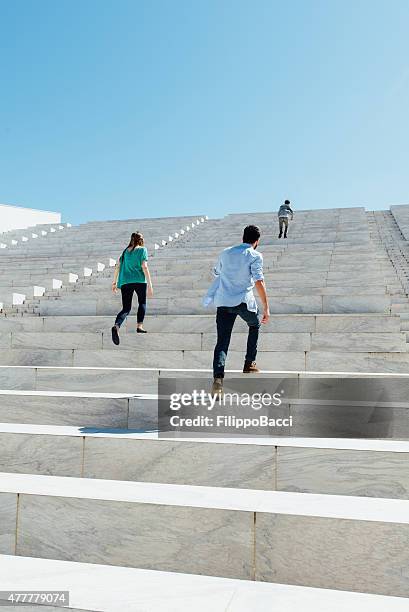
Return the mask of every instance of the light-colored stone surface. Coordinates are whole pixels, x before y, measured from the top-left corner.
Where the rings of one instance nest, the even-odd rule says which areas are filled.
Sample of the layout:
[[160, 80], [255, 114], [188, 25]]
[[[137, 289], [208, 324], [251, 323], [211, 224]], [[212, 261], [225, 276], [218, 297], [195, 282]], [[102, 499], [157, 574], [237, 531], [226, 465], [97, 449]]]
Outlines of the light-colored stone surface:
[[[158, 431], [150, 432], [140, 432], [133, 430], [122, 429], [82, 427], [13, 423], [0, 423], [0, 431], [4, 433], [41, 435], [70, 436], [103, 439], [143, 441], [168, 441], [179, 444], [190, 444], [194, 442], [200, 445], [204, 444], [215, 445], [219, 444], [226, 445], [252, 445], [274, 447], [339, 450], [346, 451], [367, 451], [380, 453], [409, 454], [409, 441], [401, 440], [338, 438], [319, 438], [319, 448], [315, 438], [292, 437], [254, 436], [225, 438], [221, 437], [185, 437], [181, 438], [163, 434], [159, 435]], [[32, 392], [14, 392], [29, 396]], [[70, 392], [66, 392], [67, 396], [71, 396]], [[43, 392], [38, 392], [40, 396]]]
[[4, 368], [0, 367], [0, 389], [35, 389], [36, 385], [36, 372], [35, 368], [25, 369], [19, 368], [15, 369], [10, 367]]
[[[385, 313], [390, 312], [391, 303], [389, 296], [350, 296], [346, 297], [340, 296], [323, 296], [323, 308], [322, 312], [327, 313], [369, 312], [373, 313], [376, 312]], [[362, 278], [362, 283], [366, 283], [366, 280]]]
[[184, 364], [184, 353], [182, 350], [156, 351], [153, 350], [144, 352], [135, 350], [116, 350], [112, 348], [111, 350], [107, 349], [97, 351], [79, 350], [73, 351], [73, 365], [81, 367], [114, 367], [121, 368], [125, 367], [154, 368], [159, 368], [165, 363], [165, 367], [177, 367], [182, 368]]
[[320, 440], [316, 440], [317, 448], [301, 448], [281, 447], [277, 448], [277, 490], [313, 493], [343, 494], [350, 495], [409, 499], [409, 453], [396, 453], [319, 448]]
[[368, 316], [360, 315], [345, 317], [347, 316], [333, 316], [324, 315], [316, 318], [316, 331], [320, 333], [328, 333], [385, 332], [400, 332], [400, 322], [399, 317], [375, 316]]
[[95, 349], [102, 348], [102, 336], [97, 334], [87, 333], [51, 332], [51, 333], [42, 331], [41, 333], [12, 333], [12, 346], [16, 348], [45, 349], [49, 350], [50, 348], [55, 349]]
[[317, 517], [288, 516], [258, 513], [256, 519], [256, 579], [282, 583], [367, 592], [405, 597], [409, 596], [409, 526], [375, 522], [339, 520]]
[[239, 487], [244, 488], [274, 490], [275, 486], [275, 447], [266, 447], [254, 445], [214, 444], [160, 440], [120, 440], [101, 438], [87, 438], [85, 442], [84, 461], [84, 477], [142, 481], [147, 482], [168, 482], [178, 484], [192, 484], [206, 486]]
[[329, 372], [342, 372], [391, 373], [400, 373], [407, 374], [409, 370], [409, 353], [369, 353], [316, 351], [310, 352], [306, 355], [306, 369], [310, 371]]
[[364, 594], [286, 585], [167, 572], [93, 564], [23, 557], [4, 556], [0, 556], [0, 568], [4, 588], [40, 590], [46, 577], [49, 588], [56, 590], [63, 586], [70, 591], [71, 603], [78, 610], [90, 610], [102, 612], [111, 612], [119, 609], [124, 612], [133, 612], [137, 609], [146, 612], [202, 612], [264, 612], [271, 609], [272, 601], [275, 609], [290, 612], [325, 612], [329, 610], [336, 612], [386, 612], [406, 612], [408, 600], [403, 598]]
[[[10, 348], [11, 346], [11, 334], [9, 333], [0, 333], [0, 347], [3, 351], [6, 348]], [[1, 300], [1, 296], [0, 298]]]
[[72, 350], [44, 349], [5, 349], [0, 351], [0, 365], [30, 365], [69, 366], [73, 365], [73, 357], [74, 353]]
[[[167, 333], [150, 333], [145, 335], [129, 332], [121, 336], [121, 340], [120, 349], [124, 349], [134, 351], [142, 351], [145, 353], [156, 351], [164, 351], [168, 352], [172, 351], [191, 350], [195, 350], [201, 346], [201, 334], [174, 333], [163, 330]], [[104, 349], [112, 349], [113, 346], [110, 332], [104, 334], [103, 341], [103, 345]], [[172, 358], [171, 353], [168, 357]]]
[[70, 436], [58, 437], [51, 435], [39, 435], [0, 433], [0, 471], [5, 472], [48, 474], [63, 476], [81, 476], [83, 439]]
[[325, 612], [329, 609], [333, 612], [374, 612], [386, 610], [393, 611], [395, 605], [404, 609], [408, 602], [406, 598], [379, 596], [324, 589], [318, 589], [307, 587], [296, 587], [288, 585], [253, 582], [238, 589], [235, 593], [227, 610], [233, 612], [265, 612], [269, 610], [291, 612]]
[[[400, 442], [380, 440], [358, 440], [270, 437], [249, 438], [159, 439], [156, 433], [142, 433], [118, 429], [100, 429], [96, 427], [79, 427], [7, 424], [1, 424], [0, 464], [3, 470], [15, 472], [76, 476], [94, 478], [150, 482], [246, 488], [344, 495], [350, 495], [407, 499], [409, 494], [408, 462], [409, 442]], [[67, 462], [67, 448], [71, 454]], [[53, 437], [53, 444], [50, 450], [50, 441]], [[278, 468], [276, 472], [276, 453]]]
[[17, 493], [0, 492], [0, 554], [15, 554], [15, 535], [16, 527], [17, 505]]
[[320, 405], [299, 405], [292, 404], [289, 409], [293, 419], [293, 426], [292, 431], [295, 436], [300, 435], [304, 437], [312, 436], [317, 438], [330, 436], [356, 438], [362, 437], [388, 439], [409, 439], [408, 409], [404, 408], [348, 406]]
[[[117, 432], [118, 426], [152, 430], [156, 424], [157, 375], [210, 377], [215, 335], [214, 309], [204, 310], [200, 300], [211, 278], [211, 269], [222, 247], [241, 238], [241, 228], [251, 220], [262, 227], [266, 279], [273, 316], [261, 333], [257, 361], [263, 371], [311, 375], [315, 372], [357, 372], [402, 373], [388, 399], [391, 405], [378, 405], [375, 411], [291, 404], [296, 433], [331, 436], [337, 424], [344, 424], [342, 435], [359, 435], [359, 427], [366, 422], [369, 436], [409, 438], [406, 378], [409, 362], [405, 332], [409, 307], [404, 257], [406, 245], [387, 212], [367, 213], [361, 208], [297, 212], [288, 241], [276, 240], [277, 224], [271, 213], [238, 214], [202, 225], [154, 254], [151, 247], [193, 219], [143, 220], [156, 296], [148, 301], [147, 337], [136, 337], [134, 316], [121, 328], [121, 347], [113, 347], [109, 331], [121, 300], [110, 293], [112, 268], [96, 273], [97, 263], [119, 255], [136, 221], [92, 223], [36, 241], [28, 241], [0, 254], [0, 295], [8, 305], [10, 290], [30, 293], [33, 284], [47, 287], [44, 298], [32, 299], [0, 318], [0, 365], [21, 367], [0, 368], [0, 386], [4, 389], [63, 390], [137, 394], [134, 398], [62, 396], [26, 396], [0, 395], [0, 418], [33, 430], [0, 430], [0, 469], [33, 472], [33, 476], [0, 477], [4, 495], [21, 495], [26, 549], [76, 558], [89, 553], [93, 559], [124, 563], [137, 552], [136, 563], [153, 562], [157, 568], [181, 561], [203, 572], [216, 556], [218, 573], [227, 567], [236, 575], [252, 576], [254, 516], [275, 515], [283, 528], [274, 538], [284, 582], [305, 578], [310, 585], [320, 579], [320, 563], [324, 563], [323, 586], [356, 589], [352, 576], [362, 588], [403, 593], [407, 587], [407, 561], [403, 553], [408, 524], [406, 463], [409, 452], [403, 441], [389, 451], [388, 440], [352, 440], [310, 441], [270, 439], [268, 444], [248, 440], [244, 443], [136, 439]], [[238, 319], [227, 362], [228, 378], [243, 368], [247, 326]], [[229, 601], [244, 609], [268, 609], [268, 599], [230, 596]], [[274, 455], [279, 456], [278, 487], [326, 493], [314, 494], [261, 491], [275, 486]], [[35, 473], [78, 474], [84, 451], [91, 478], [39, 476]], [[35, 430], [35, 423], [77, 426], [75, 431]], [[154, 480], [206, 485], [202, 487], [148, 483]], [[146, 482], [97, 481], [101, 478], [137, 478]], [[69, 272], [79, 272], [78, 284], [66, 286]], [[250, 533], [250, 560], [240, 555]], [[51, 278], [62, 278], [64, 287], [53, 291]], [[326, 564], [328, 542], [333, 542], [333, 557]], [[90, 278], [83, 278], [84, 265], [95, 270]], [[165, 547], [158, 540], [163, 532], [171, 538]], [[273, 566], [268, 554], [264, 558], [267, 574]], [[107, 532], [108, 545], [95, 535]], [[119, 523], [110, 532], [114, 511]], [[402, 208], [395, 214], [405, 224]], [[326, 601], [324, 609], [337, 609]], [[49, 527], [61, 524], [61, 531]], [[352, 545], [359, 541], [362, 551]], [[172, 525], [172, 509], [177, 521]]]
[[129, 400], [125, 398], [83, 397], [74, 395], [65, 397], [57, 395], [29, 395], [23, 396], [8, 394], [0, 394], [0, 422], [7, 423], [30, 423], [50, 425], [59, 425], [111, 427], [127, 427], [128, 419]]
[[[252, 578], [254, 557], [257, 580], [327, 587], [330, 583], [338, 589], [406, 595], [408, 590], [407, 572], [409, 524], [408, 502], [399, 500], [298, 494], [201, 487], [188, 487], [107, 481], [89, 481], [78, 479], [41, 476], [2, 475], [1, 486], [20, 491], [17, 554], [93, 562], [105, 561], [113, 564], [185, 571], [190, 562], [189, 572]], [[192, 549], [199, 558], [189, 556]], [[175, 494], [178, 503], [170, 503]], [[49, 528], [50, 524], [59, 526], [54, 530]], [[164, 537], [168, 546], [162, 548]], [[188, 500], [195, 499], [193, 506]]]
[[[252, 575], [253, 543], [253, 516], [251, 512], [237, 512], [233, 511], [145, 504], [121, 503], [103, 500], [20, 495], [19, 528], [17, 538], [17, 554], [21, 555], [96, 563], [108, 563], [117, 565], [250, 579]], [[55, 529], [50, 529], [50, 525], [55, 525]]]
[[[58, 370], [58, 369], [47, 368], [47, 369], [37, 369], [35, 387], [38, 390], [51, 390], [84, 391], [130, 393], [148, 393], [157, 392], [157, 370], [139, 372], [131, 369], [127, 370], [115, 370], [93, 369], [89, 368], [79, 369], [70, 368]], [[33, 388], [26, 385], [24, 388]]]
[[314, 333], [311, 337], [311, 351], [317, 351], [354, 352], [406, 352], [406, 340], [403, 333], [358, 333], [360, 332], [348, 333], [343, 332], [341, 333]]
[[[280, 371], [286, 370], [289, 371], [305, 371], [305, 353], [302, 351], [264, 351], [257, 354], [257, 363], [259, 367], [264, 370], [270, 369]], [[213, 351], [192, 351], [183, 353], [183, 367], [188, 368], [208, 368], [212, 365]], [[226, 363], [226, 369], [242, 370], [244, 364], [244, 360], [246, 349], [246, 344], [243, 344], [241, 351], [230, 351]]]
[[0, 490], [27, 495], [72, 498], [145, 504], [152, 504], [250, 512], [265, 512], [273, 514], [290, 514], [296, 516], [313, 516], [361, 521], [409, 524], [409, 502], [405, 500], [311, 494], [231, 488], [190, 486], [169, 484], [74, 478], [18, 474], [0, 473]]

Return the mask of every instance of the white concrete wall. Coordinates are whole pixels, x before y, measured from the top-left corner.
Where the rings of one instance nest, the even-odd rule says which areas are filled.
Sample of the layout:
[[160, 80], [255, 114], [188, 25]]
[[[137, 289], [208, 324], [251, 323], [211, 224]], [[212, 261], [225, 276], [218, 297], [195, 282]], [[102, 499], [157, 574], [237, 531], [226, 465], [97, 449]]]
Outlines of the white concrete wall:
[[40, 224], [57, 223], [61, 223], [61, 214], [54, 212], [33, 209], [0, 204], [0, 233], [3, 232], [15, 229], [24, 229], [28, 227]]

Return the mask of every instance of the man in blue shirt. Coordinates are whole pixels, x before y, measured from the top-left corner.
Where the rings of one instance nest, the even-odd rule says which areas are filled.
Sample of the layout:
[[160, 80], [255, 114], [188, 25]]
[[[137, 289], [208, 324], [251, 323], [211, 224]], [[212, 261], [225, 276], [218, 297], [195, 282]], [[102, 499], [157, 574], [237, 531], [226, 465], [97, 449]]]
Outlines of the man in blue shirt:
[[[246, 354], [243, 372], [248, 373], [260, 372], [255, 362], [257, 351], [257, 347], [260, 323], [267, 323], [270, 315], [268, 302], [263, 273], [263, 256], [256, 251], [260, 238], [260, 229], [252, 224], [244, 228], [242, 244], [225, 249], [221, 254], [214, 269], [215, 278], [203, 301], [205, 306], [213, 303], [217, 308], [216, 324], [217, 328], [217, 343], [214, 351], [213, 370], [214, 378], [213, 393], [222, 393], [225, 363], [235, 320], [238, 314], [248, 324], [249, 328]], [[262, 303], [263, 313], [260, 321], [257, 304], [253, 291], [255, 286]]]

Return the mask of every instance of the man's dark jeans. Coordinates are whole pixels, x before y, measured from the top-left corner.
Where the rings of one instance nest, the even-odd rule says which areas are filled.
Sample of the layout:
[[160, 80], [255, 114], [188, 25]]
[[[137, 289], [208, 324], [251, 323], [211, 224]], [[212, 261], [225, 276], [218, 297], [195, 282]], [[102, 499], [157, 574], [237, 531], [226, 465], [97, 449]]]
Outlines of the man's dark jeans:
[[250, 363], [256, 360], [257, 348], [260, 324], [258, 313], [249, 311], [245, 302], [239, 305], [232, 307], [218, 307], [216, 319], [217, 331], [217, 343], [214, 352], [213, 370], [215, 378], [224, 378], [224, 369], [232, 332], [237, 315], [239, 316], [248, 324], [249, 329], [245, 361]]

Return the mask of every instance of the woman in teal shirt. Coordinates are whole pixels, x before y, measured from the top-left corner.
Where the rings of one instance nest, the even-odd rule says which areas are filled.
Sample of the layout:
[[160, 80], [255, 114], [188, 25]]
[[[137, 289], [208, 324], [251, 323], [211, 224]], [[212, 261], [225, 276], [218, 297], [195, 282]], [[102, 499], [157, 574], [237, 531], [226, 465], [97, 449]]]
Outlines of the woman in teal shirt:
[[137, 327], [136, 331], [139, 333], [147, 333], [143, 328], [143, 323], [146, 311], [146, 307], [147, 287], [149, 296], [153, 297], [153, 291], [150, 273], [147, 263], [148, 257], [147, 249], [144, 245], [144, 238], [140, 232], [132, 233], [130, 242], [128, 246], [123, 252], [117, 263], [112, 288], [114, 293], [120, 287], [122, 296], [122, 309], [117, 315], [114, 326], [112, 328], [112, 339], [115, 345], [119, 345], [119, 330], [122, 324], [131, 311], [132, 305], [133, 294], [136, 293], [138, 298]]

